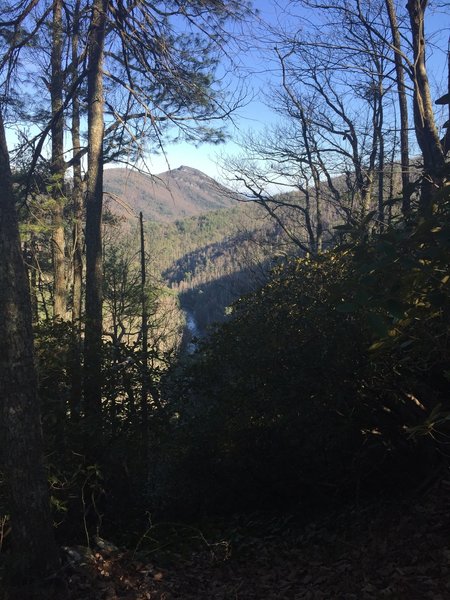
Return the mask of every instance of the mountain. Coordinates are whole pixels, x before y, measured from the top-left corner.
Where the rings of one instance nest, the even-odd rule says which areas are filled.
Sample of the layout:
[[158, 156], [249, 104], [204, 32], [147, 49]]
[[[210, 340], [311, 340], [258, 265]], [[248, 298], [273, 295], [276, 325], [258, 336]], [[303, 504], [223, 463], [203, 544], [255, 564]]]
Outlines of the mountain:
[[[142, 211], [144, 217], [146, 244], [149, 259], [149, 271], [162, 280], [178, 298], [187, 320], [200, 336], [205, 334], [209, 325], [224, 319], [227, 307], [241, 296], [264, 282], [269, 268], [278, 260], [280, 246], [287, 243], [279, 226], [269, 219], [264, 209], [252, 203], [237, 201], [237, 195], [198, 170], [183, 166], [174, 170], [153, 176], [121, 168], [106, 169], [104, 175], [105, 192], [110, 195], [109, 208], [114, 214], [124, 217], [125, 221], [118, 225], [125, 238], [128, 233], [136, 243], [137, 215]], [[296, 252], [291, 247], [289, 253]]]
[[186, 166], [182, 166], [176, 169], [153, 176], [123, 168], [116, 168], [106, 169], [104, 173], [104, 187], [106, 194], [110, 197], [109, 207], [112, 212], [120, 216], [128, 217], [132, 215], [137, 216], [141, 210], [145, 221], [169, 222], [192, 216], [197, 216], [206, 212], [231, 207], [236, 203], [232, 200], [233, 192], [200, 171]]

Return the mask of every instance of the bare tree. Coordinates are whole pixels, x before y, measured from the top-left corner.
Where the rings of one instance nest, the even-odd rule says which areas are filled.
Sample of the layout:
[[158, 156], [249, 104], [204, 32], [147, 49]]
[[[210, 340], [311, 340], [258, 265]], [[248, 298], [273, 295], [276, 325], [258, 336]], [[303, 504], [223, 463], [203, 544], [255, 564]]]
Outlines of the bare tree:
[[[330, 222], [343, 222], [367, 234], [371, 230], [381, 231], [391, 219], [396, 196], [402, 194], [402, 211], [405, 216], [410, 215], [412, 195], [417, 187], [411, 184], [408, 102], [414, 107], [416, 133], [423, 156], [425, 172], [422, 179], [419, 208], [423, 214], [431, 207], [434, 190], [441, 186], [444, 175], [444, 151], [435, 127], [430, 91], [426, 73], [423, 23], [427, 2], [409, 2], [399, 20], [395, 1], [387, 0], [292, 0], [286, 7], [289, 17], [284, 24], [264, 32], [263, 44], [274, 47], [280, 78], [279, 87], [274, 89], [268, 103], [285, 122], [260, 136], [248, 135], [242, 139], [243, 155], [239, 160], [229, 160], [224, 169], [246, 189], [248, 198], [262, 204], [302, 251], [316, 252], [320, 247], [320, 221], [325, 232]], [[276, 194], [274, 190], [289, 186], [298, 192]], [[398, 147], [400, 151], [401, 188], [398, 182]], [[409, 36], [411, 40], [411, 49], [405, 41]], [[293, 215], [302, 215], [297, 221]]]
[[439, 137], [435, 121], [434, 112], [426, 65], [425, 13], [428, 5], [428, 0], [408, 0], [406, 7], [410, 21], [410, 28], [413, 53], [413, 74], [414, 92], [413, 101], [415, 132], [423, 156], [424, 172], [421, 187], [420, 209], [423, 214], [430, 214], [432, 207], [435, 189], [441, 187], [444, 176], [445, 162], [445, 153]]
[[[385, 221], [385, 161], [387, 141], [384, 130], [392, 124], [386, 122], [386, 108], [391, 86], [388, 59], [389, 46], [383, 42], [388, 26], [383, 20], [381, 2], [370, 3], [365, 14], [348, 10], [351, 3], [293, 2], [314, 11], [314, 15], [305, 27], [298, 27], [290, 34], [288, 27], [271, 29], [270, 46], [276, 44], [275, 54], [280, 76], [280, 85], [274, 88], [268, 102], [283, 120], [282, 124], [255, 140], [255, 136], [247, 136], [242, 143], [249, 159], [228, 164], [234, 178], [246, 186], [254, 200], [264, 205], [302, 251], [318, 253], [323, 245], [325, 232], [330, 243], [330, 226], [339, 222], [368, 229], [375, 214], [375, 227], [381, 229]], [[298, 191], [290, 194], [277, 194], [272, 191], [282, 185]], [[368, 23], [376, 22], [381, 32], [377, 36]], [[302, 217], [295, 226], [294, 214]], [[284, 210], [285, 220], [280, 218]]]
[[385, 0], [392, 36], [392, 43], [394, 50], [394, 58], [396, 74], [396, 81], [399, 107], [400, 117], [400, 134], [401, 156], [402, 192], [402, 210], [405, 215], [408, 215], [411, 209], [410, 164], [409, 155], [409, 141], [408, 137], [409, 125], [407, 93], [405, 82], [404, 63], [404, 57], [402, 51], [401, 38], [395, 6], [393, 0]]

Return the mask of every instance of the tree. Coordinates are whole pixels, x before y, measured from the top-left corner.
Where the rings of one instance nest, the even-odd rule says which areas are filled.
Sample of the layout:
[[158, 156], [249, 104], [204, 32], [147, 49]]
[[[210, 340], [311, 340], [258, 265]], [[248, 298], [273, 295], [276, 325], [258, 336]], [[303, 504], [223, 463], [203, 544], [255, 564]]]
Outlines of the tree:
[[[280, 123], [260, 135], [248, 134], [242, 141], [242, 158], [229, 160], [225, 168], [235, 180], [246, 187], [248, 199], [261, 203], [302, 252], [317, 252], [322, 236], [328, 244], [332, 237], [329, 226], [340, 224], [340, 231], [359, 231], [365, 236], [372, 230], [382, 231], [394, 216], [398, 215], [399, 195], [403, 214], [410, 217], [412, 199], [417, 199], [418, 186], [411, 183], [408, 109], [410, 104], [414, 109], [414, 125], [424, 161], [424, 175], [421, 179], [419, 209], [424, 214], [431, 208], [433, 194], [442, 184], [444, 173], [443, 143], [438, 142], [425, 63], [424, 20], [427, 2], [410, 2], [399, 20], [395, 1], [387, 0], [352, 0], [341, 2], [314, 0], [294, 0], [285, 8], [289, 18], [284, 27], [272, 27], [265, 39], [279, 72], [279, 85], [273, 87], [267, 103], [280, 115]], [[412, 52], [402, 50], [402, 40], [410, 36]], [[301, 26], [289, 30], [295, 14]], [[286, 188], [296, 191], [289, 193], [279, 193]]]
[[0, 418], [0, 426], [2, 442], [2, 461], [5, 471], [11, 516], [13, 549], [14, 554], [11, 566], [15, 578], [28, 580], [54, 570], [58, 565], [57, 551], [53, 535], [48, 492], [43, 463], [42, 437], [36, 378], [33, 356], [33, 342], [31, 323], [31, 303], [27, 277], [22, 257], [12, 186], [8, 152], [2, 116], [0, 112], [0, 185], [2, 190], [0, 206], [0, 250], [2, 257], [0, 265], [0, 333], [2, 341], [0, 353], [0, 379], [3, 385]]
[[[386, 123], [389, 83], [388, 48], [367, 23], [377, 21], [381, 38], [385, 36], [387, 24], [383, 21], [380, 2], [364, 3], [366, 13], [351, 12], [349, 3], [292, 2], [293, 7], [299, 4], [310, 18], [304, 28], [272, 28], [268, 39], [279, 73], [279, 85], [273, 85], [267, 102], [281, 116], [281, 123], [259, 137], [249, 135], [243, 142], [243, 161], [231, 165], [232, 176], [248, 187], [249, 196], [264, 206], [303, 252], [319, 253], [325, 240], [328, 245], [331, 239], [330, 226], [340, 222], [368, 230], [370, 225], [382, 229], [385, 221], [385, 157], [390, 147], [395, 146], [395, 139], [385, 133], [392, 123]], [[277, 194], [274, 190], [285, 187], [298, 190], [294, 193]], [[250, 158], [246, 163], [245, 154]]]
[[416, 136], [422, 153], [424, 170], [421, 186], [420, 208], [422, 213], [426, 215], [431, 213], [435, 189], [442, 187], [445, 164], [445, 153], [439, 137], [435, 121], [426, 64], [425, 12], [428, 4], [428, 0], [408, 0], [406, 7], [410, 21], [410, 28], [413, 53], [413, 74], [414, 92], [413, 99], [414, 121]]
[[400, 116], [400, 134], [401, 156], [402, 190], [402, 210], [405, 215], [409, 214], [411, 208], [410, 203], [411, 192], [410, 181], [409, 142], [408, 137], [408, 125], [409, 121], [408, 112], [408, 105], [405, 82], [404, 69], [404, 59], [401, 47], [401, 39], [395, 7], [393, 0], [385, 0], [392, 36], [392, 42], [394, 49], [394, 58], [396, 74], [396, 82], [398, 97]]
[[67, 308], [67, 295], [64, 221], [65, 182], [64, 133], [63, 95], [64, 79], [62, 64], [63, 42], [63, 33], [62, 14], [63, 4], [62, 0], [55, 0], [53, 6], [50, 89], [52, 122], [51, 131], [51, 193], [53, 200], [53, 222], [52, 245], [54, 278], [53, 285], [53, 317], [65, 319]]
[[[380, 26], [379, 22], [370, 18], [371, 7], [383, 4], [366, 0], [355, 0], [343, 3], [324, 3], [320, 0], [300, 0], [302, 4], [316, 9], [321, 8], [338, 10], [341, 14], [359, 18], [369, 32], [381, 42], [382, 46], [389, 50], [388, 60], [394, 62], [396, 75], [395, 82], [399, 105], [400, 119], [401, 156], [403, 182], [403, 212], [408, 213], [412, 188], [405, 178], [409, 171], [409, 161], [407, 155], [407, 132], [408, 128], [407, 91], [412, 89], [412, 104], [414, 116], [414, 128], [418, 144], [422, 154], [424, 173], [421, 179], [419, 209], [422, 214], [429, 216], [433, 202], [434, 192], [441, 187], [445, 176], [445, 150], [444, 143], [440, 141], [436, 127], [427, 70], [426, 55], [428, 45], [425, 34], [425, 19], [429, 0], [412, 0], [408, 1], [400, 20], [403, 25], [403, 31], [397, 20], [396, 2], [385, 0], [384, 7], [389, 21], [390, 37]], [[410, 37], [411, 54], [406, 54], [401, 47], [401, 36]], [[405, 70], [410, 81], [410, 86], [406, 85], [403, 76]], [[384, 20], [385, 15], [380, 11], [380, 18]]]
[[[83, 184], [80, 159], [87, 153], [86, 196], [86, 267], [84, 408], [86, 414], [99, 416], [101, 404], [102, 276], [102, 242], [101, 238], [102, 198], [102, 173], [104, 162], [143, 156], [149, 147], [164, 152], [164, 141], [173, 135], [200, 142], [205, 140], [219, 142], [225, 138], [221, 127], [210, 127], [211, 120], [226, 117], [238, 102], [226, 102], [224, 92], [216, 82], [215, 72], [223, 46], [230, 39], [223, 23], [232, 18], [241, 18], [247, 11], [247, 6], [233, 0], [191, 2], [188, 7], [177, 1], [170, 6], [145, 1], [119, 3], [77, 1], [73, 3], [58, 0], [39, 11], [41, 5], [31, 4], [26, 16], [32, 22], [43, 24], [51, 13], [52, 48], [49, 59], [36, 40], [37, 26], [27, 40], [33, 40], [32, 55], [42, 69], [50, 69], [50, 80], [24, 63], [20, 66], [38, 91], [43, 79], [48, 84], [50, 111], [35, 103], [35, 117], [42, 125], [42, 131], [33, 139], [26, 138], [24, 143], [32, 149], [31, 173], [40, 159], [50, 164], [53, 204], [54, 316], [66, 316], [65, 247], [63, 213], [66, 191], [64, 175], [73, 166], [73, 199], [75, 218], [73, 241], [73, 318], [76, 323], [81, 315], [81, 202]], [[63, 133], [70, 108], [72, 113], [72, 158], [66, 162]], [[87, 108], [87, 146], [80, 145], [82, 111]], [[45, 155], [45, 140], [51, 135], [51, 160]], [[73, 404], [74, 412], [79, 387], [74, 378]], [[13, 83], [20, 89], [19, 77]], [[19, 111], [23, 118], [27, 118], [25, 111]]]
[[108, 4], [108, 0], [94, 0], [88, 38], [88, 152], [86, 199], [86, 312], [84, 358], [85, 362], [84, 396], [85, 414], [93, 416], [98, 428], [100, 428], [101, 400], [101, 361], [102, 339], [102, 233], [101, 228], [103, 197], [103, 153], [104, 117], [103, 66]]
[[[80, 121], [81, 103], [77, 93], [72, 100], [71, 133], [73, 152], [73, 182], [72, 193], [73, 215], [72, 240], [72, 267], [73, 271], [72, 284], [72, 322], [74, 330], [73, 358], [72, 365], [71, 403], [71, 417], [77, 420], [81, 413], [82, 381], [82, 300], [83, 268], [83, 226], [84, 204], [84, 183], [82, 174], [81, 157]], [[71, 84], [75, 85], [78, 78], [80, 65], [79, 49], [80, 43], [80, 10], [81, 0], [76, 0], [73, 13], [71, 48]]]
[[[101, 216], [102, 212], [102, 171], [105, 158], [117, 159], [125, 146], [142, 139], [149, 129], [153, 134], [151, 141], [163, 149], [163, 133], [169, 125], [176, 125], [182, 134], [198, 140], [223, 140], [223, 134], [203, 125], [226, 111], [221, 105], [221, 94], [214, 89], [214, 69], [217, 61], [209, 53], [227, 38], [222, 23], [231, 17], [242, 15], [245, 10], [234, 0], [191, 3], [188, 9], [177, 1], [170, 10], [143, 0], [137, 3], [131, 2], [117, 9], [104, 0], [94, 0], [88, 40], [88, 163], [86, 205], [86, 304], [84, 400], [87, 414], [100, 415], [101, 404], [102, 270]], [[119, 90], [119, 101], [112, 103], [105, 92], [103, 77], [107, 64], [113, 95]], [[178, 18], [186, 22], [187, 34], [177, 33], [175, 23]], [[105, 136], [105, 120], [109, 115], [113, 117], [110, 137]], [[112, 50], [105, 56], [104, 48], [107, 33]], [[139, 123], [137, 133], [132, 130], [132, 122]]]
[[2, 383], [0, 418], [2, 467], [5, 473], [12, 528], [12, 556], [10, 574], [20, 582], [38, 577], [55, 569], [58, 564], [58, 554], [53, 534], [48, 491], [43, 462], [42, 436], [34, 361], [30, 291], [21, 249], [9, 158], [4, 125], [4, 109], [13, 99], [11, 85], [14, 69], [21, 49], [28, 43], [42, 23], [42, 14], [28, 30], [24, 25], [24, 21], [37, 4], [36, 0], [32, 0], [19, 8], [15, 6], [10, 10], [6, 6], [2, 15], [0, 71], [2, 98], [0, 113], [0, 248], [3, 257], [0, 266], [0, 334], [2, 338], [0, 353], [0, 379]]

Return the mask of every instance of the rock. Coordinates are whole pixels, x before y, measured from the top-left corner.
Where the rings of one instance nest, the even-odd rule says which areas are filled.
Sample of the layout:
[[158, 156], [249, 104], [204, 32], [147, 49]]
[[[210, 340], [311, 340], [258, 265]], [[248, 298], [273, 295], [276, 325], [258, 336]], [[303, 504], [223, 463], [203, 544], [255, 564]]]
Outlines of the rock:
[[95, 546], [100, 550], [103, 555], [110, 556], [114, 555], [119, 553], [119, 549], [112, 543], [105, 540], [98, 536], [94, 536], [93, 541], [94, 539]]

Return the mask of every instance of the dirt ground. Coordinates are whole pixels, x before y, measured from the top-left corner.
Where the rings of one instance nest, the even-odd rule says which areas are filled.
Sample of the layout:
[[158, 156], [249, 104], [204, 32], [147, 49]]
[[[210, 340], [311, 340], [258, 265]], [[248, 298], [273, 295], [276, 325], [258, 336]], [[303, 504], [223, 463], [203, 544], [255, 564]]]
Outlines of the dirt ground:
[[93, 549], [74, 547], [65, 550], [65, 565], [53, 581], [40, 590], [22, 590], [4, 595], [8, 599], [33, 600], [39, 598], [66, 600], [368, 600], [376, 599], [409, 600], [447, 600], [450, 596], [450, 479], [440, 481], [412, 501], [353, 508], [301, 528], [286, 516], [275, 523], [273, 519], [265, 525], [261, 517], [251, 533], [248, 525], [241, 530], [235, 526], [218, 541], [210, 542], [201, 534], [204, 543], [190, 552], [181, 554], [159, 564], [155, 556], [146, 559], [141, 552], [119, 549], [101, 541]]

